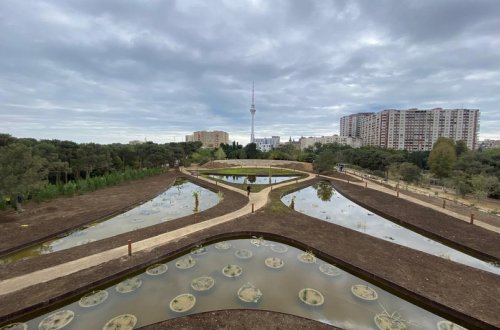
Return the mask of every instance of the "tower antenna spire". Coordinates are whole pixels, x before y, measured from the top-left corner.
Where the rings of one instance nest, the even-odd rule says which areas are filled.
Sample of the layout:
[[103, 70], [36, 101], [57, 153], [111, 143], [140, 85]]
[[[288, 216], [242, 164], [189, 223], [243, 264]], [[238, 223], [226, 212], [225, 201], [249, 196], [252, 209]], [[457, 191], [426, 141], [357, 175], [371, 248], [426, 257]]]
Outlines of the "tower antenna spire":
[[255, 108], [254, 99], [254, 80], [252, 83], [252, 103], [250, 109], [251, 114], [252, 118], [251, 125], [251, 133], [250, 142], [253, 143], [255, 142], [254, 131], [254, 118], [256, 110]]
[[254, 105], [254, 81], [252, 81], [252, 105]]

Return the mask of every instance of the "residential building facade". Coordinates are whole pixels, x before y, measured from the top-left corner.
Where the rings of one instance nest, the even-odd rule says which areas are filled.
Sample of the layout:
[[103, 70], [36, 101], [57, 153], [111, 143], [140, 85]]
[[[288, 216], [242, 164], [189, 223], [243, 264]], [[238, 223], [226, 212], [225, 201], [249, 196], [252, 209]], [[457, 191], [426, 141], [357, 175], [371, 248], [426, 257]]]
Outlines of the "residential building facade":
[[202, 142], [202, 147], [207, 148], [218, 148], [221, 143], [228, 144], [229, 142], [229, 136], [227, 132], [221, 131], [197, 131], [190, 135], [186, 135], [186, 142], [193, 142], [198, 141]]
[[257, 150], [263, 151], [266, 152], [274, 149], [278, 147], [280, 143], [280, 137], [278, 136], [273, 136], [270, 138], [254, 138], [254, 142], [256, 145]]
[[347, 136], [331, 135], [333, 136], [310, 137], [304, 137], [300, 138], [300, 149], [303, 150], [309, 147], [313, 146], [317, 143], [325, 144], [330, 143], [335, 143], [343, 145], [348, 145], [354, 148], [358, 148], [362, 146], [362, 141], [360, 138]]
[[374, 113], [372, 112], [365, 112], [361, 113], [352, 114], [347, 116], [341, 117], [340, 122], [340, 136], [345, 136], [360, 137], [360, 132], [364, 117], [368, 117]]
[[359, 136], [362, 140], [363, 145], [373, 145], [391, 149], [406, 150], [411, 152], [418, 151], [427, 151], [431, 150], [433, 145], [439, 137], [445, 137], [450, 138], [456, 141], [461, 140], [465, 141], [469, 149], [476, 149], [478, 145], [479, 119], [480, 111], [476, 109], [448, 109], [436, 108], [428, 110], [411, 109], [407, 110], [400, 110], [390, 109], [368, 115], [364, 115], [360, 121], [360, 125]]

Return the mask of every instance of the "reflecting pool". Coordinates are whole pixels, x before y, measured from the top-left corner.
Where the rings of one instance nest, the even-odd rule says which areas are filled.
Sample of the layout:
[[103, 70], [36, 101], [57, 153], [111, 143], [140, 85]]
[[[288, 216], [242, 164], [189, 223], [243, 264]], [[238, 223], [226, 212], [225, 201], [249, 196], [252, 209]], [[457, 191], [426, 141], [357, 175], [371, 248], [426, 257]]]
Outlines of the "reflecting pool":
[[240, 184], [271, 184], [279, 183], [290, 180], [300, 178], [300, 176], [267, 176], [245, 175], [220, 175], [210, 174], [209, 177], [219, 180], [231, 183]]
[[121, 329], [129, 329], [185, 315], [215, 310], [248, 308], [275, 311], [301, 316], [348, 329], [384, 329], [390, 326], [394, 329], [406, 329], [417, 327], [424, 329], [436, 329], [437, 325], [449, 322], [384, 290], [316, 257], [311, 253], [283, 244], [258, 238], [218, 242], [207, 246], [194, 248], [191, 252], [172, 260], [149, 266], [142, 272], [121, 280], [116, 284], [89, 292], [67, 305], [29, 320], [24, 320], [30, 328], [47, 328], [57, 320], [59, 324], [67, 323], [67, 329], [112, 329], [119, 324]]
[[363, 233], [378, 238], [434, 255], [496, 274], [500, 274], [500, 268], [476, 258], [470, 256], [412, 231], [394, 223], [365, 209], [346, 198], [336, 191], [329, 182], [323, 181], [287, 195], [281, 199], [284, 204], [289, 206], [293, 203], [293, 208], [298, 212]]
[[[71, 231], [60, 237], [26, 249], [1, 259], [0, 263], [7, 263], [28, 257], [55, 252], [132, 231], [143, 228], [205, 210], [216, 205], [219, 201], [219, 195], [184, 179], [177, 179], [173, 186], [153, 199], [126, 212], [106, 220], [88, 225], [84, 227]], [[198, 204], [195, 203], [197, 198]]]

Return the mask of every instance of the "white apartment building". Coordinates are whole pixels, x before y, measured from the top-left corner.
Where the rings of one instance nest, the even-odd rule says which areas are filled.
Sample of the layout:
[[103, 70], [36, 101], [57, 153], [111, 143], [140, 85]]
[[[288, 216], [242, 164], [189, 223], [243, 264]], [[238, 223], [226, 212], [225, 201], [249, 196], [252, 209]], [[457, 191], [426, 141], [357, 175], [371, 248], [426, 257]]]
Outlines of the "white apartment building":
[[221, 143], [228, 144], [229, 142], [229, 136], [227, 132], [221, 131], [197, 131], [190, 135], [186, 135], [186, 142], [193, 142], [198, 141], [202, 142], [202, 147], [207, 148], [218, 148]]
[[317, 143], [326, 144], [337, 143], [343, 145], [348, 145], [354, 148], [358, 148], [362, 146], [362, 141], [360, 138], [347, 136], [331, 135], [333, 136], [310, 137], [304, 137], [300, 138], [300, 149], [303, 150], [308, 147], [314, 146]]
[[465, 141], [469, 149], [476, 149], [478, 141], [477, 139], [479, 128], [479, 119], [480, 111], [476, 109], [448, 109], [437, 108], [429, 110], [421, 110], [417, 109], [401, 110], [390, 109], [362, 117], [359, 136], [362, 140], [363, 145], [373, 145], [387, 148], [411, 151], [427, 151], [431, 150], [433, 145], [439, 137], [445, 137], [450, 138], [456, 141], [461, 140]]
[[270, 138], [254, 138], [254, 142], [256, 145], [257, 150], [263, 151], [266, 152], [270, 151], [278, 147], [280, 143], [280, 137], [278, 136], [273, 136]]

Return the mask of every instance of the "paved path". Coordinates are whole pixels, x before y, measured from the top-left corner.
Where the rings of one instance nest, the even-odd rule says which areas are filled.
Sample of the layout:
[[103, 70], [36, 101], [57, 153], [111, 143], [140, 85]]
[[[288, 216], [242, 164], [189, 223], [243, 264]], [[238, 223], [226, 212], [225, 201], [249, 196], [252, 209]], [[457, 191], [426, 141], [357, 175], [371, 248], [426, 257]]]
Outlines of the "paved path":
[[[79, 259], [51, 267], [16, 277], [0, 281], [0, 296], [14, 292], [40, 283], [45, 282], [77, 272], [112, 260], [121, 258], [128, 255], [128, 250], [127, 246], [123, 246], [92, 255]], [[233, 220], [237, 218], [252, 213], [252, 203], [255, 211], [265, 206], [268, 200], [269, 193], [273, 188], [277, 188], [291, 184], [291, 182], [275, 184], [256, 193], [251, 193], [248, 203], [240, 209], [230, 213], [195, 224], [191, 225], [166, 233], [161, 234], [138, 242], [133, 243], [133, 252], [145, 251], [149, 251], [159, 246], [173, 241], [177, 241], [190, 234]], [[246, 195], [245, 191], [225, 184], [217, 183], [223, 187]], [[308, 176], [298, 180], [299, 182], [311, 179], [316, 175], [307, 173]], [[215, 182], [205, 178], [199, 178], [213, 183]], [[183, 170], [186, 175], [190, 175], [187, 171]]]
[[[448, 215], [455, 218], [469, 223], [471, 218], [463, 215], [435, 205], [410, 196], [405, 194], [403, 190], [399, 190], [399, 197], [401, 198], [437, 211]], [[361, 186], [365, 186], [365, 184], [367, 182], [367, 186], [368, 188], [383, 192], [392, 195], [396, 195], [396, 191], [395, 191], [384, 186], [371, 181], [369, 182], [365, 181], [366, 182], [356, 182], [350, 181], [351, 184], [355, 184]], [[478, 220], [474, 220], [474, 224], [481, 227], [500, 234], [500, 228]], [[323, 176], [329, 179], [337, 180], [346, 182], [348, 181], [337, 178], [328, 176]], [[352, 175], [352, 172], [347, 174]]]

